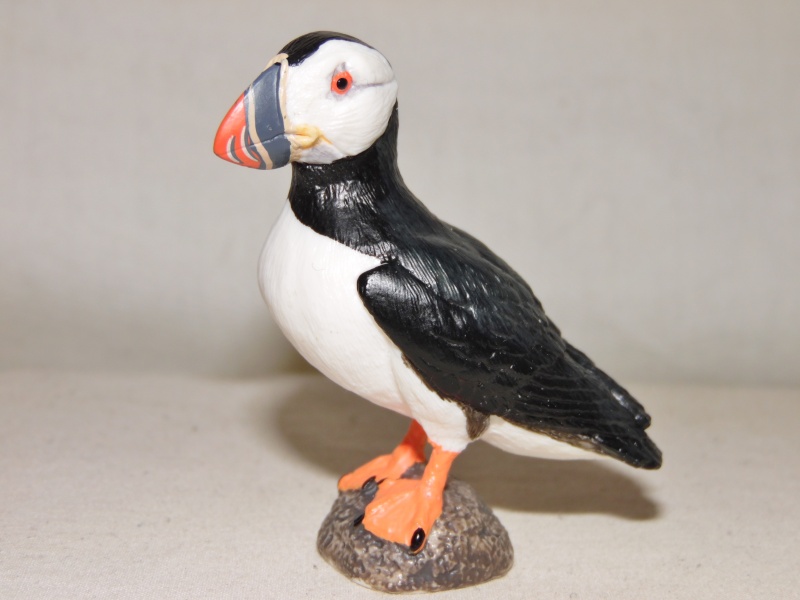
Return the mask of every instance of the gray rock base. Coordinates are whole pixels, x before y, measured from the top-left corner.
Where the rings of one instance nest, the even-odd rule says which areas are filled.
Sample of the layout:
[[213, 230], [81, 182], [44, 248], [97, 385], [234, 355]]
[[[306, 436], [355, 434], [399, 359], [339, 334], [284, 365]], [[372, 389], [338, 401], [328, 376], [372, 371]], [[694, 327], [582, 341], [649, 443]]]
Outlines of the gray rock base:
[[[501, 576], [508, 572], [513, 563], [513, 549], [505, 529], [486, 504], [481, 501], [472, 487], [462, 481], [450, 480], [445, 488], [442, 514], [435, 524], [422, 551], [413, 556], [407, 547], [378, 538], [360, 525], [354, 526], [354, 521], [363, 514], [366, 506], [374, 497], [378, 487], [373, 483], [361, 490], [341, 492], [323, 523], [318, 535], [317, 548], [322, 557], [343, 574], [373, 589], [385, 592], [429, 592], [455, 589], [475, 585]], [[416, 465], [404, 476], [419, 479], [423, 465]]]

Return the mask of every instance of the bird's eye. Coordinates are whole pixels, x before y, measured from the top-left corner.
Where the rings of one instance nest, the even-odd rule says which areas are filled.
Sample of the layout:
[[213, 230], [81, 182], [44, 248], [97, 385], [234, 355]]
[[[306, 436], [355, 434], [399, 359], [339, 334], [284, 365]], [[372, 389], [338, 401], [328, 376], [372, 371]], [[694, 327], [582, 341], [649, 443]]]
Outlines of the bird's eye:
[[331, 82], [331, 91], [336, 94], [343, 95], [347, 93], [352, 86], [352, 77], [348, 71], [341, 71], [333, 75]]

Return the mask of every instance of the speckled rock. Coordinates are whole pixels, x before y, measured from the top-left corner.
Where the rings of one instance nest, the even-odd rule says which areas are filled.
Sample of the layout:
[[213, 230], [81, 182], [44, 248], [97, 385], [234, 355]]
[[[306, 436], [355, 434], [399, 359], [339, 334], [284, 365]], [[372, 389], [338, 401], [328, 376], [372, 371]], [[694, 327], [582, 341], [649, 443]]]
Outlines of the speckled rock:
[[[425, 546], [418, 554], [412, 556], [407, 547], [380, 539], [368, 532], [362, 525], [353, 525], [377, 492], [377, 485], [371, 484], [361, 490], [341, 492], [319, 530], [317, 545], [322, 557], [346, 576], [373, 589], [388, 592], [442, 591], [475, 585], [505, 575], [513, 564], [513, 550], [506, 530], [485, 503], [480, 500], [472, 487], [458, 480], [450, 480], [445, 489], [442, 515], [436, 522]], [[406, 477], [419, 478], [422, 469], [420, 464], [409, 470]]]

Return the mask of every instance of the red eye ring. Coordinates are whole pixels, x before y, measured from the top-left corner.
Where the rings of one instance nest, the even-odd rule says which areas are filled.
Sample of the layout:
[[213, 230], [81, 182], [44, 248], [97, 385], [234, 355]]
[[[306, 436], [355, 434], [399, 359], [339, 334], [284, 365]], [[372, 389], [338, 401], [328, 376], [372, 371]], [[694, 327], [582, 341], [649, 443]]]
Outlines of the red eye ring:
[[341, 71], [333, 75], [331, 82], [331, 91], [338, 95], [344, 95], [352, 88], [352, 77], [348, 71]]

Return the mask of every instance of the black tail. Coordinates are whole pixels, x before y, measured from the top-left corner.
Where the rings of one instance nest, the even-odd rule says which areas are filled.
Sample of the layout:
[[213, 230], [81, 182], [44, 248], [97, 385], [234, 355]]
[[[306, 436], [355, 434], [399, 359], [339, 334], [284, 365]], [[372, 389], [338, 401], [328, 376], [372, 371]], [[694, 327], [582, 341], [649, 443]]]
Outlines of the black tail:
[[633, 431], [612, 435], [595, 436], [593, 441], [601, 452], [619, 459], [635, 467], [646, 469], [658, 469], [662, 464], [662, 454], [660, 450], [644, 431], [651, 424], [651, 418], [644, 408], [630, 393], [594, 364], [592, 360], [579, 350], [567, 343], [567, 353], [569, 357], [589, 372], [606, 386], [614, 398], [633, 418], [635, 425]]
[[662, 464], [662, 453], [652, 440], [642, 431], [639, 436], [622, 435], [618, 436], [609, 435], [603, 436], [595, 436], [593, 441], [601, 452], [621, 460], [634, 467], [651, 470], [660, 468]]
[[641, 404], [624, 388], [593, 363], [591, 359], [582, 352], [567, 342], [566, 347], [567, 353], [571, 359], [589, 371], [607, 386], [616, 400], [625, 408], [630, 412], [638, 426], [643, 430], [649, 427], [651, 420], [649, 415]]

